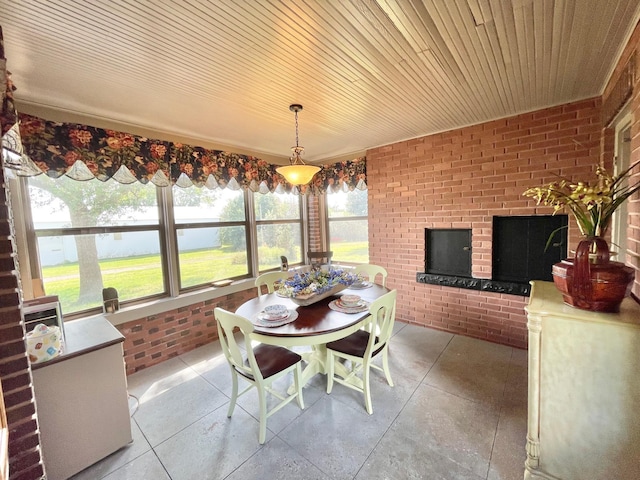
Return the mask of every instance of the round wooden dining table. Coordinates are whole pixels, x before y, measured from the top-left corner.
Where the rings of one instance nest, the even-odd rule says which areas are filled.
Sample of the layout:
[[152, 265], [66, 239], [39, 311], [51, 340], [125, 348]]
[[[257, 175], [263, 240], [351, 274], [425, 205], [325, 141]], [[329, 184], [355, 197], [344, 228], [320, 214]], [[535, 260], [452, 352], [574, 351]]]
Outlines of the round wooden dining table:
[[[352, 289], [348, 288], [308, 306], [300, 306], [289, 298], [280, 296], [276, 293], [267, 294], [251, 299], [244, 303], [237, 309], [236, 313], [255, 322], [256, 318], [268, 305], [281, 304], [286, 306], [290, 310], [295, 310], [299, 316], [292, 322], [278, 327], [266, 327], [254, 324], [254, 334], [257, 340], [263, 343], [287, 347], [302, 346], [308, 346], [312, 347], [310, 352], [305, 352], [301, 354], [306, 364], [302, 376], [303, 385], [307, 383], [311, 377], [319, 373], [326, 374], [326, 343], [345, 337], [360, 329], [363, 322], [369, 314], [368, 310], [357, 313], [345, 313], [331, 309], [328, 304], [345, 294], [358, 295], [369, 303], [390, 291], [388, 288], [374, 284], [365, 289]], [[348, 371], [340, 364], [336, 364], [336, 374], [346, 378]]]

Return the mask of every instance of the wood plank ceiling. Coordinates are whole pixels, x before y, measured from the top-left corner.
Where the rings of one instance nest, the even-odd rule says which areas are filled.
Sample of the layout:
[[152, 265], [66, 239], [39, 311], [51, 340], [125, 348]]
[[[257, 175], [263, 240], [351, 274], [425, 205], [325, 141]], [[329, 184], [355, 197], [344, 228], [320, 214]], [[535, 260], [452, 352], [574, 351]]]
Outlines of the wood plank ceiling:
[[631, 0], [218, 0], [210, 2], [192, 0], [36, 1], [6, 1], [0, 12], [9, 70], [13, 73], [19, 109], [33, 113], [47, 108], [59, 110], [59, 120], [79, 114], [95, 118], [94, 126], [122, 125], [130, 131], [147, 128], [161, 138], [183, 137], [203, 146], [232, 146], [241, 151], [286, 159], [295, 140], [294, 116], [287, 107], [294, 102], [305, 106], [299, 116], [301, 145], [305, 146], [304, 158], [312, 163], [354, 157], [368, 148], [550, 106], [600, 95], [622, 48], [640, 17], [640, 1]]

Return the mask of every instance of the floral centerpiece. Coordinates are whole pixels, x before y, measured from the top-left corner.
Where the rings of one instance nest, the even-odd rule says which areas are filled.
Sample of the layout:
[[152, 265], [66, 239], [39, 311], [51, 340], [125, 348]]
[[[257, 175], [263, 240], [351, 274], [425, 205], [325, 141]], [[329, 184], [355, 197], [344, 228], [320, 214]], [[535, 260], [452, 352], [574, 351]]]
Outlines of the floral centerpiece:
[[[562, 294], [565, 303], [586, 310], [609, 312], [617, 312], [623, 299], [629, 294], [635, 274], [633, 269], [620, 262], [610, 261], [609, 246], [603, 236], [609, 228], [613, 214], [627, 199], [640, 190], [640, 181], [632, 181], [632, 170], [640, 164], [640, 160], [616, 176], [611, 176], [601, 165], [596, 168], [597, 181], [592, 184], [585, 182], [572, 182], [563, 178], [546, 186], [529, 188], [523, 194], [534, 198], [540, 203], [554, 207], [554, 213], [567, 209], [574, 217], [580, 231], [585, 237], [577, 246], [574, 258], [566, 259], [553, 265], [552, 272], [555, 285]], [[552, 232], [548, 245], [555, 232]]]
[[640, 180], [633, 184], [629, 183], [631, 172], [640, 162], [636, 162], [617, 176], [611, 176], [600, 164], [596, 169], [597, 182], [593, 184], [581, 181], [575, 182], [562, 178], [546, 186], [529, 188], [525, 191], [523, 195], [535, 198], [539, 204], [549, 205], [554, 207], [554, 213], [566, 209], [573, 215], [582, 234], [586, 236], [603, 236], [609, 227], [613, 213], [632, 195], [640, 189]]
[[321, 270], [312, 270], [303, 274], [297, 273], [292, 277], [283, 281], [277, 291], [279, 295], [290, 298], [301, 305], [308, 305], [339, 291], [349, 286], [360, 279], [359, 275], [351, 273], [342, 269], [333, 269]]

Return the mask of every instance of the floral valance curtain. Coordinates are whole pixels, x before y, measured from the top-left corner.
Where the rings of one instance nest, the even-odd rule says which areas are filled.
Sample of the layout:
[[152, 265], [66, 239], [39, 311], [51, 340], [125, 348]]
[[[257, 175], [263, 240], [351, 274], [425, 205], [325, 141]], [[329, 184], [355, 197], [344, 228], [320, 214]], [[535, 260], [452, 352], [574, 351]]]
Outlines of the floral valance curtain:
[[276, 171], [277, 166], [255, 157], [132, 135], [127, 133], [77, 124], [53, 122], [20, 113], [20, 133], [26, 155], [33, 161], [32, 174], [43, 172], [54, 178], [65, 175], [78, 180], [98, 179], [102, 181], [113, 179], [122, 183], [151, 182], [159, 186], [177, 185], [183, 187], [195, 186], [213, 188], [246, 188], [264, 193], [292, 191], [303, 193], [321, 193], [327, 190], [341, 190], [366, 189], [366, 161], [364, 157], [323, 167], [309, 185], [296, 188], [287, 183]]

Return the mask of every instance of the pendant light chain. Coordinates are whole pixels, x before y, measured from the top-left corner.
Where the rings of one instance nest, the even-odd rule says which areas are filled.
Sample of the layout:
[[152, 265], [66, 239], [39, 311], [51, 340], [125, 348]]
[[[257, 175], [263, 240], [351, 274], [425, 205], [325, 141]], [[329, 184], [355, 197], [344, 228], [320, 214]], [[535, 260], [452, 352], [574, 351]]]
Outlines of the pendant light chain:
[[299, 135], [298, 114], [298, 110], [296, 108], [295, 113], [295, 122], [296, 140], [296, 147], [300, 146], [299, 145], [299, 139], [298, 141]]

